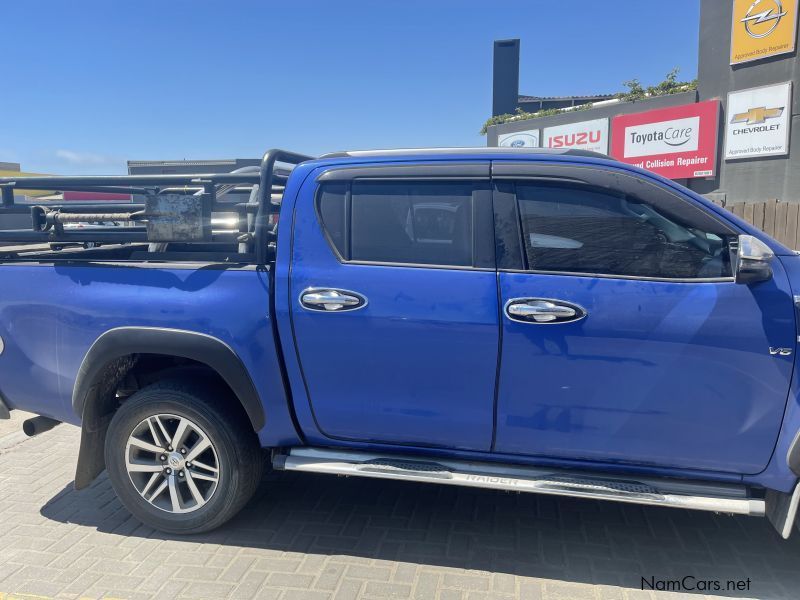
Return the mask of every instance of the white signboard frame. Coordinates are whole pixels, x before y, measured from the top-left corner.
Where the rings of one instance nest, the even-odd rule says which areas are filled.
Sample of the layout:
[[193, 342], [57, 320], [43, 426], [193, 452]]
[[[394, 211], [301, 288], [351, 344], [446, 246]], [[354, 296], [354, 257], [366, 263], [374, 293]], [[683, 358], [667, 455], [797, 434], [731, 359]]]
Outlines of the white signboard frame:
[[792, 82], [762, 86], [728, 93], [725, 134], [725, 161], [771, 156], [780, 156], [789, 154], [792, 105]]
[[[550, 148], [574, 148], [593, 151], [609, 155], [609, 118], [591, 120], [548, 127], [544, 128], [541, 142], [543, 147]], [[599, 139], [592, 137], [599, 131]]]
[[625, 133], [624, 158], [631, 158], [680, 153], [697, 151], [700, 143], [700, 116], [695, 116], [630, 126], [626, 128]]
[[506, 133], [498, 135], [498, 147], [513, 147], [536, 148], [540, 147], [540, 131], [538, 128], [524, 131]]

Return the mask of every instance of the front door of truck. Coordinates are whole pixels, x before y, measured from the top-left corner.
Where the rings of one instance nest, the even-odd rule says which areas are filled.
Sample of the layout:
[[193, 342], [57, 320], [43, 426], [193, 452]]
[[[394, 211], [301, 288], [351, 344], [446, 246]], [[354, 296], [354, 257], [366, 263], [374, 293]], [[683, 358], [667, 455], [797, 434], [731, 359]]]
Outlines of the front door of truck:
[[298, 356], [314, 424], [328, 438], [484, 450], [491, 445], [498, 350], [499, 322], [488, 162], [338, 168], [311, 175], [301, 190], [295, 207], [290, 280], [291, 317]]
[[495, 163], [499, 282], [502, 306], [502, 357], [498, 401], [496, 452], [748, 473], [762, 471], [770, 458], [782, 419], [794, 358], [774, 349], [795, 347], [794, 307], [785, 272], [776, 257], [771, 281], [748, 285], [733, 283], [730, 246], [738, 231], [693, 200], [649, 178], [585, 167], [532, 167]]

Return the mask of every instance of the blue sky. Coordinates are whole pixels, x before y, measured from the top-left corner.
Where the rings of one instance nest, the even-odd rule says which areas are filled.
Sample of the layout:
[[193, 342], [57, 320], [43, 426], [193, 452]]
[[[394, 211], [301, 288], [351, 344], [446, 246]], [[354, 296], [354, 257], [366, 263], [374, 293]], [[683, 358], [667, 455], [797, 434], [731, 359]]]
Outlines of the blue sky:
[[486, 145], [478, 130], [491, 111], [492, 40], [521, 37], [521, 94], [560, 95], [620, 91], [623, 81], [636, 77], [646, 83], [657, 83], [672, 67], [680, 67], [682, 79], [696, 78], [699, 11], [699, 0], [615, 0], [525, 0], [358, 0], [256, 1], [234, 0], [64, 0], [3, 2], [0, 49], [3, 65], [3, 91], [0, 97], [0, 160], [21, 162], [24, 170], [57, 173], [124, 173], [126, 159], [258, 157], [268, 147], [282, 147], [312, 154], [354, 148]]

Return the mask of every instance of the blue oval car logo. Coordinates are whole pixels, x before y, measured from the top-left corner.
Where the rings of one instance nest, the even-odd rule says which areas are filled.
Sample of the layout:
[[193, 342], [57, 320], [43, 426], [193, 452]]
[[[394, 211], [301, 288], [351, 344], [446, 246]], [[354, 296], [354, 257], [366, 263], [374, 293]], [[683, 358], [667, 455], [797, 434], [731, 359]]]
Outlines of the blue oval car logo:
[[514, 140], [509, 146], [517, 148], [521, 147], [525, 147], [525, 141], [523, 140]]

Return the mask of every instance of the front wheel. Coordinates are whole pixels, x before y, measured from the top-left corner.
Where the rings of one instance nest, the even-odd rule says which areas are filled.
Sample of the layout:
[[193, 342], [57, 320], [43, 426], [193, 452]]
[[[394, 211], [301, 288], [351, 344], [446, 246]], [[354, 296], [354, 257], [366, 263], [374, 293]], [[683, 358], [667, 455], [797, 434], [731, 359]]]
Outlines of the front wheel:
[[263, 466], [262, 453], [250, 424], [240, 412], [231, 408], [230, 392], [219, 386], [176, 380], [156, 383], [137, 392], [121, 405], [111, 421], [105, 442], [105, 461], [112, 485], [123, 505], [142, 522], [162, 531], [187, 534], [208, 531], [221, 525], [235, 515], [251, 497], [261, 477]]

